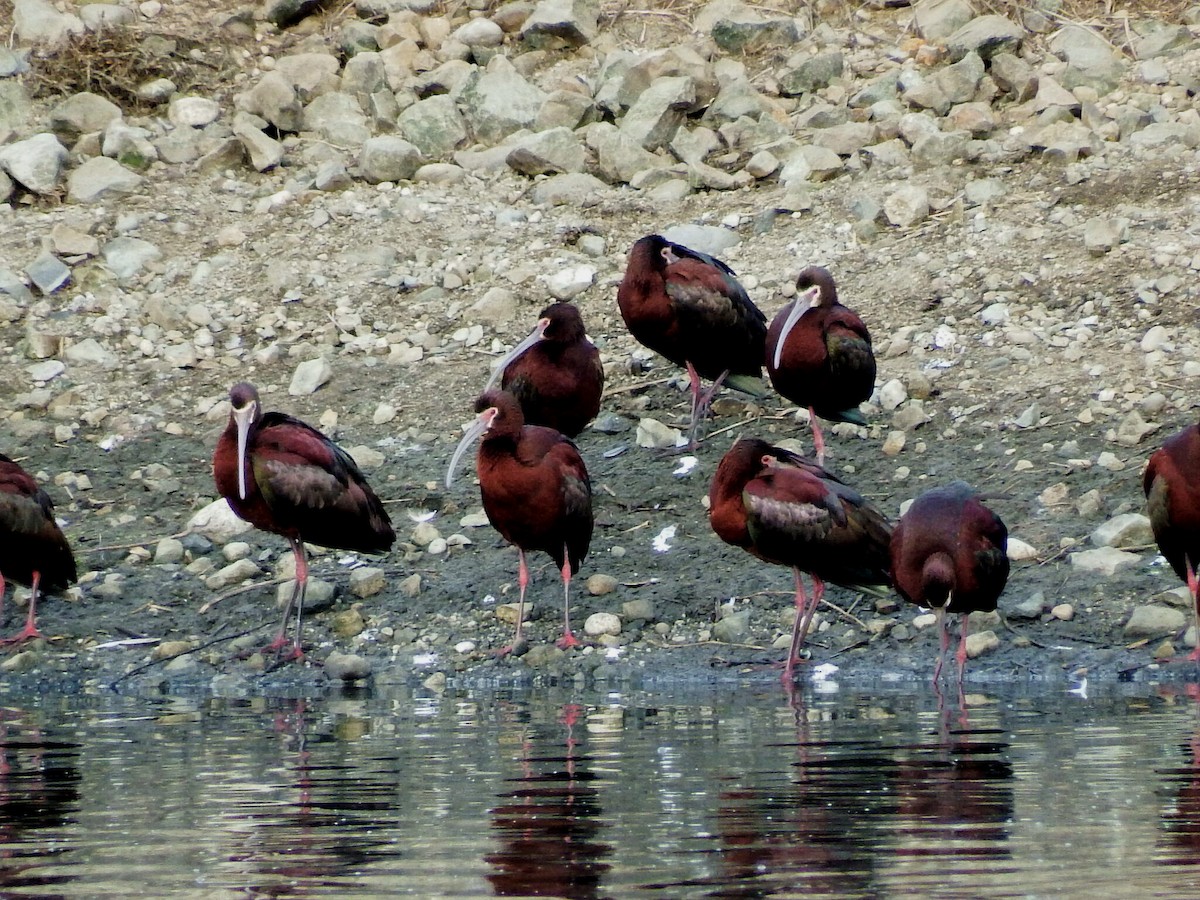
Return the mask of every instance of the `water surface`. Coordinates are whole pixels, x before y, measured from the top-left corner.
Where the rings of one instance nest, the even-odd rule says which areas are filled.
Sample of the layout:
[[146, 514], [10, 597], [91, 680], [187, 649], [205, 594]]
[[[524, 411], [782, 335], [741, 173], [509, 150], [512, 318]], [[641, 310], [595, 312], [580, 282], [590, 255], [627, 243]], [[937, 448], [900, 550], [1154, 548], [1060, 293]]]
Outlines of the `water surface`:
[[1200, 880], [1200, 722], [1195, 698], [1166, 690], [1134, 696], [979, 696], [967, 714], [939, 707], [925, 690], [862, 693], [844, 690], [788, 698], [778, 689], [758, 688], [717, 693], [406, 693], [315, 701], [221, 700], [135, 701], [109, 695], [10, 702], [0, 711], [0, 897], [54, 897], [151, 896], [310, 896], [807, 897], [1089, 897], [1129, 895], [1190, 896]]

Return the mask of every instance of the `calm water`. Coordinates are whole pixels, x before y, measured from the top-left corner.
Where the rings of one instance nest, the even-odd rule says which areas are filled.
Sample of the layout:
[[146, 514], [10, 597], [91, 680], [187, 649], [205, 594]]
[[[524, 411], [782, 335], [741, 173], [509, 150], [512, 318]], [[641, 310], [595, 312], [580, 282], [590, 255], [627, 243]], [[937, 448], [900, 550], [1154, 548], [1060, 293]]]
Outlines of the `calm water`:
[[762, 688], [716, 694], [413, 694], [318, 701], [167, 701], [155, 706], [111, 696], [9, 703], [0, 710], [0, 897], [158, 896], [511, 896], [713, 898], [800, 897], [1087, 897], [1132, 896], [1196, 897], [1200, 884], [1200, 716], [1195, 698], [1183, 695], [987, 697], [964, 718], [955, 710], [941, 713], [923, 688], [897, 693], [826, 692], [789, 702], [782, 691]]

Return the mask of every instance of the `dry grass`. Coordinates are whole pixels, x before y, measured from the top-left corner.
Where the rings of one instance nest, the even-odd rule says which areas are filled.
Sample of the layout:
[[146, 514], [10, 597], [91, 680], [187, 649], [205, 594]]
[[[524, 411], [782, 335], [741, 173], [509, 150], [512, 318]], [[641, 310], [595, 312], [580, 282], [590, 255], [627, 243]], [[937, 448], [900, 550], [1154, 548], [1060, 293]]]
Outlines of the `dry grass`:
[[[147, 105], [137, 97], [138, 86], [155, 79], [168, 78], [182, 91], [219, 95], [229, 82], [229, 40], [199, 41], [194, 38], [135, 27], [121, 27], [76, 35], [58, 47], [41, 51], [30, 58], [31, 70], [27, 78], [34, 96], [69, 95], [84, 91], [100, 94], [127, 110], [139, 110]], [[216, 51], [205, 50], [206, 46], [222, 48]]]

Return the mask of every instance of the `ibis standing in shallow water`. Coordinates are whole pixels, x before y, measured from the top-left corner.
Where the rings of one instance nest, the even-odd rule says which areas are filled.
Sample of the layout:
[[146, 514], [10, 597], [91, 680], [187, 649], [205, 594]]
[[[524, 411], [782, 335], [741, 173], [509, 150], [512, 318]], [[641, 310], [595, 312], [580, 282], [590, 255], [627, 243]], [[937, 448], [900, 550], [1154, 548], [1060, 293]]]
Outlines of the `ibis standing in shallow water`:
[[891, 569], [895, 587], [904, 599], [936, 611], [941, 635], [940, 650], [932, 681], [937, 686], [949, 640], [946, 613], [960, 613], [962, 617], [961, 637], [957, 654], [958, 682], [961, 687], [966, 660], [969, 613], [994, 611], [1011, 569], [1007, 555], [1007, 530], [1001, 519], [981, 501], [974, 490], [964, 482], [958, 481], [925, 492], [914, 500], [897, 525], [891, 540]]
[[59, 592], [77, 580], [76, 564], [70, 547], [53, 514], [53, 504], [49, 496], [31, 475], [9, 457], [0, 454], [0, 606], [3, 600], [6, 579], [31, 587], [31, 591], [25, 625], [21, 631], [0, 643], [13, 644], [42, 636], [36, 626], [36, 608], [39, 592]]
[[824, 441], [817, 418], [863, 425], [868, 423], [857, 406], [871, 397], [877, 370], [869, 333], [860, 316], [840, 303], [832, 275], [823, 267], [811, 266], [801, 272], [797, 280], [798, 295], [776, 315], [769, 328], [766, 339], [766, 365], [772, 385], [784, 397], [809, 410], [816, 458], [820, 465], [824, 462]]
[[[765, 561], [791, 567], [795, 578], [795, 620], [783, 679], [788, 684], [817, 607], [824, 596], [824, 581], [876, 594], [890, 585], [888, 551], [891, 527], [884, 515], [852, 488], [810, 460], [758, 439], [740, 438], [722, 458], [710, 486], [710, 524], [719, 537]], [[807, 600], [801, 576], [807, 571], [813, 581], [813, 598]]]
[[[760, 397], [764, 390], [760, 381], [765, 355], [766, 320], [728, 266], [719, 260], [669, 241], [657, 234], [638, 239], [630, 250], [626, 270], [618, 291], [618, 305], [628, 330], [638, 342], [688, 370], [692, 394], [691, 438], [694, 446], [698, 426], [721, 383]], [[700, 391], [701, 376], [715, 382], [703, 396]]]
[[588, 473], [576, 446], [556, 429], [525, 424], [519, 402], [506, 391], [492, 389], [483, 393], [475, 403], [477, 415], [453, 453], [445, 480], [449, 488], [460, 459], [475, 440], [480, 439], [476, 466], [484, 510], [494, 528], [518, 549], [519, 604], [516, 630], [512, 645], [501, 652], [521, 652], [524, 600], [529, 579], [526, 552], [540, 550], [549, 554], [561, 572], [564, 592], [564, 631], [556, 645], [564, 649], [580, 644], [570, 629], [569, 583], [587, 554], [593, 531], [592, 494]]
[[604, 373], [596, 347], [587, 339], [583, 320], [576, 305], [559, 301], [542, 310], [535, 330], [500, 360], [484, 390], [490, 389], [500, 377], [501, 387], [515, 396], [521, 406], [525, 423], [553, 428], [570, 438], [576, 437], [599, 412], [604, 383]]
[[1143, 477], [1143, 486], [1153, 533], [1160, 550], [1179, 578], [1185, 581], [1191, 594], [1196, 631], [1196, 646], [1188, 658], [1200, 662], [1200, 580], [1196, 574], [1200, 563], [1200, 424], [1194, 424], [1171, 437], [1151, 456]]
[[244, 382], [233, 385], [230, 392], [231, 411], [228, 425], [219, 438], [213, 459], [213, 474], [217, 489], [238, 516], [263, 530], [282, 535], [290, 541], [296, 564], [295, 586], [284, 613], [280, 631], [268, 649], [278, 651], [287, 645], [287, 627], [292, 608], [296, 607], [296, 628], [289, 659], [302, 658], [301, 635], [303, 605], [308, 576], [305, 541], [330, 548], [382, 554], [393, 545], [395, 536], [389, 517], [352, 458], [332, 441], [302, 421], [279, 412], [263, 412], [256, 387]]

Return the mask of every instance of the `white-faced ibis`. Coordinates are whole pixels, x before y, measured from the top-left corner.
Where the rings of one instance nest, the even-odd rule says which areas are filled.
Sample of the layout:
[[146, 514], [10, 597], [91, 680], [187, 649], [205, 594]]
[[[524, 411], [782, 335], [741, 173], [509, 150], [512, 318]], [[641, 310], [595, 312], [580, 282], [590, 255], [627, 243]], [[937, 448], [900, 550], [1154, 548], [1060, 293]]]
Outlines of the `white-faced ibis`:
[[582, 318], [577, 307], [570, 303], [560, 302], [549, 305], [540, 313], [537, 327], [499, 362], [484, 390], [490, 389], [499, 377], [503, 389], [513, 394], [520, 403], [526, 423], [553, 428], [569, 437], [576, 437], [599, 412], [605, 374], [596, 347], [587, 339]]
[[[692, 418], [690, 430], [694, 444], [698, 423], [722, 382], [760, 398], [765, 392], [760, 381], [765, 355], [766, 320], [728, 266], [718, 259], [669, 241], [659, 235], [648, 235], [638, 240], [630, 250], [626, 271], [618, 291], [618, 304], [627, 328], [638, 342], [688, 370], [692, 393]], [[713, 380], [713, 386], [702, 396], [700, 390], [700, 377]]]
[[780, 395], [809, 410], [816, 457], [819, 464], [824, 462], [824, 440], [816, 417], [863, 425], [868, 424], [857, 406], [871, 396], [877, 370], [869, 333], [860, 316], [840, 303], [832, 275], [823, 267], [811, 266], [801, 271], [797, 281], [798, 294], [772, 321], [766, 337], [766, 365], [771, 382]]
[[296, 568], [295, 587], [284, 614], [279, 634], [268, 649], [280, 650], [287, 645], [286, 631], [291, 611], [296, 607], [297, 623], [290, 658], [301, 658], [301, 620], [308, 575], [305, 541], [325, 547], [369, 553], [385, 553], [393, 544], [395, 535], [387, 513], [351, 457], [327, 437], [304, 422], [280, 412], [263, 412], [256, 387], [245, 382], [233, 385], [230, 392], [231, 413], [227, 426], [218, 441], [212, 462], [216, 488], [238, 516], [261, 529], [287, 537], [295, 554]]
[[570, 440], [554, 429], [525, 424], [519, 402], [506, 391], [493, 389], [483, 393], [475, 403], [477, 416], [452, 455], [445, 482], [449, 488], [459, 461], [475, 439], [482, 438], [477, 455], [477, 470], [484, 509], [491, 524], [505, 539], [517, 547], [519, 558], [519, 603], [516, 632], [510, 650], [521, 648], [525, 595], [529, 577], [525, 553], [540, 550], [549, 554], [561, 572], [564, 592], [564, 632], [557, 644], [563, 648], [579, 645], [570, 628], [569, 583], [587, 554], [593, 530], [592, 495], [589, 476], [578, 450]]
[[[891, 527], [884, 515], [852, 488], [810, 460], [758, 439], [740, 438], [722, 458], [710, 486], [710, 524], [719, 537], [765, 561], [791, 567], [794, 574], [796, 615], [784, 678], [788, 683], [816, 609], [824, 595], [824, 581], [876, 594], [890, 585], [888, 551]], [[806, 571], [813, 579], [813, 598], [808, 602], [801, 577]]]
[[980, 500], [974, 489], [964, 482], [958, 481], [927, 491], [915, 499], [899, 521], [893, 534], [890, 549], [892, 575], [895, 587], [904, 599], [936, 611], [941, 635], [940, 653], [934, 674], [934, 684], [938, 682], [949, 639], [946, 613], [959, 613], [962, 617], [961, 639], [957, 653], [958, 682], [961, 686], [966, 661], [969, 614], [976, 611], [994, 611], [1008, 578], [1010, 566], [1007, 554], [1007, 530], [1001, 519]]
[[1200, 660], [1200, 581], [1197, 576], [1197, 569], [1200, 565], [1200, 424], [1195, 424], [1172, 436], [1151, 456], [1143, 477], [1143, 485], [1153, 532], [1160, 550], [1179, 578], [1185, 581], [1192, 596], [1197, 644], [1190, 657], [1193, 661]]
[[77, 580], [76, 564], [70, 547], [53, 514], [53, 504], [49, 496], [23, 468], [7, 456], [0, 455], [0, 604], [2, 604], [6, 578], [31, 588], [25, 627], [13, 637], [1, 643], [10, 644], [42, 636], [36, 627], [36, 604], [40, 592], [59, 592]]

